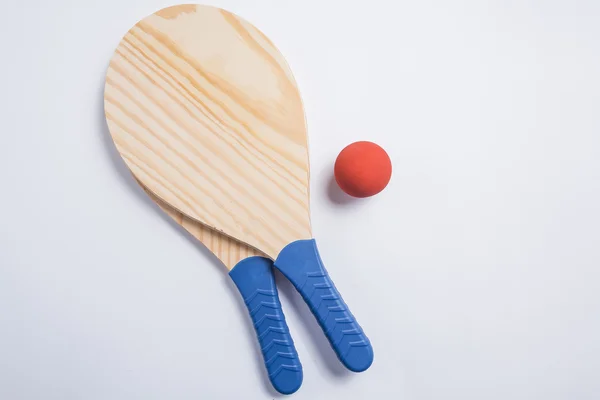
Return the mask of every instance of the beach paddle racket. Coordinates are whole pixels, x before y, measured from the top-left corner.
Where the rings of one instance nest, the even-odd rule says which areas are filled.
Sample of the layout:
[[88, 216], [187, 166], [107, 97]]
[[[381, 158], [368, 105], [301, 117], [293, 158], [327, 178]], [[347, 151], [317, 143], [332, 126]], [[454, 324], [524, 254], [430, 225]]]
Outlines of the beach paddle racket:
[[134, 175], [154, 196], [190, 219], [259, 250], [269, 257], [300, 293], [317, 319], [339, 359], [349, 369], [357, 372], [366, 370], [373, 362], [373, 350], [370, 342], [334, 285], [322, 262], [311, 230], [309, 206], [309, 167], [307, 130], [302, 102], [295, 80], [284, 58], [267, 37], [251, 24], [230, 12], [214, 7], [187, 4], [163, 9], [141, 20], [123, 37], [112, 58], [107, 72], [105, 90], [105, 113], [111, 135], [119, 152]]

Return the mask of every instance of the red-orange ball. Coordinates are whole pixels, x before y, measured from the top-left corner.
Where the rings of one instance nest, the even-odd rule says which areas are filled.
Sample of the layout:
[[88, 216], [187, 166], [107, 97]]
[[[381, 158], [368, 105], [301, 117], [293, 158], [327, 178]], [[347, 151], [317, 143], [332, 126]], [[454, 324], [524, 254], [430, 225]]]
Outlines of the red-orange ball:
[[383, 148], [374, 143], [366, 141], [361, 141], [350, 144], [341, 151], [336, 160], [334, 168], [335, 179], [342, 190], [351, 196], [361, 198], [372, 196], [382, 191], [387, 185], [391, 177], [392, 169], [391, 161], [388, 155]]

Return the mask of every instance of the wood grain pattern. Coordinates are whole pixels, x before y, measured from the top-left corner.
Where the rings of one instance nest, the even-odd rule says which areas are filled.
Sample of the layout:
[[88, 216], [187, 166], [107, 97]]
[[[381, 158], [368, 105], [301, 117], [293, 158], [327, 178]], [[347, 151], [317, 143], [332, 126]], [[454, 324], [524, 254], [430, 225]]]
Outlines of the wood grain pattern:
[[153, 201], [168, 215], [205, 246], [230, 270], [240, 261], [251, 256], [265, 256], [264, 254], [254, 249], [243, 243], [219, 233], [184, 215], [171, 207], [158, 198], [145, 187], [140, 181], [136, 179], [138, 183]]
[[309, 210], [309, 164], [306, 126], [302, 102], [294, 79], [286, 61], [266, 36], [241, 18], [218, 8], [196, 5], [181, 5], [162, 10], [137, 23], [122, 39], [110, 63], [105, 84], [105, 112], [110, 132], [118, 150], [133, 173], [155, 196], [182, 214], [263, 251], [274, 259], [284, 246], [295, 240], [311, 238]]

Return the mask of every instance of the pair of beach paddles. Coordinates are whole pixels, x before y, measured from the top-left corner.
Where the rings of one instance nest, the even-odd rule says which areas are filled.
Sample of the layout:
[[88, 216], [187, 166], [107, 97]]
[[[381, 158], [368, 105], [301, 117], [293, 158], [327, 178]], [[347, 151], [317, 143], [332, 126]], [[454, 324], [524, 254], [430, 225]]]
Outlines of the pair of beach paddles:
[[266, 36], [248, 22], [225, 10], [207, 6], [187, 4], [165, 8], [141, 20], [122, 38], [110, 62], [105, 83], [105, 113], [110, 133], [119, 152], [138, 183], [163, 210], [207, 247], [223, 262], [244, 300], [254, 325], [270, 380], [276, 390], [287, 395], [300, 388], [303, 378], [302, 367], [284, 316], [273, 276], [273, 268], [280, 270], [304, 298], [343, 365], [355, 372], [365, 371], [373, 363], [373, 350], [369, 340], [343, 300], [324, 267], [311, 232], [309, 205], [309, 163], [306, 122], [301, 98], [292, 73], [284, 58]]

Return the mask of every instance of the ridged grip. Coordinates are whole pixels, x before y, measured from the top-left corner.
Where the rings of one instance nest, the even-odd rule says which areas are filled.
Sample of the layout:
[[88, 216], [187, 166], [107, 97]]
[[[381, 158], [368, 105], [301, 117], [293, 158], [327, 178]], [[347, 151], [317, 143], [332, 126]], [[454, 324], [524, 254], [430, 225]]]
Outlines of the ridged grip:
[[373, 361], [373, 350], [369, 340], [343, 300], [329, 276], [321, 260], [315, 241], [311, 239], [292, 242], [281, 251], [274, 264], [292, 283], [302, 296], [315, 316], [341, 362], [349, 369], [355, 372], [361, 372], [369, 368]]
[[242, 259], [230, 272], [230, 276], [240, 292], [251, 316], [260, 345], [269, 378], [274, 388], [282, 394], [291, 394], [298, 390], [302, 383], [303, 377], [302, 367], [286, 322], [282, 309], [274, 279], [271, 260], [259, 256]]

